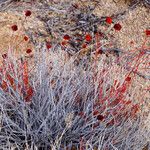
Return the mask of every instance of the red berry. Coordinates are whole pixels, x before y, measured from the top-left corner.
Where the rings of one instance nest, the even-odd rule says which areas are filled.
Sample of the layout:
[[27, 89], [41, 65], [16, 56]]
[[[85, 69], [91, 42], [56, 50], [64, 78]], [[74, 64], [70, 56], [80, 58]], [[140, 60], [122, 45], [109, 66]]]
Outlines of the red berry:
[[82, 47], [82, 48], [86, 48], [87, 46], [87, 44], [83, 44]]
[[120, 31], [122, 27], [122, 26], [118, 23], [114, 25], [114, 29], [118, 31]]
[[92, 36], [89, 34], [88, 33], [85, 37], [85, 40], [89, 42], [92, 40]]
[[145, 32], [146, 36], [150, 36], [150, 28], [148, 31], [148, 28]]
[[16, 25], [12, 25], [11, 27], [13, 31], [17, 31], [18, 30], [18, 26]]
[[30, 10], [26, 10], [28, 11], [25, 11], [25, 16], [27, 16], [27, 17], [31, 15], [32, 14]]
[[28, 37], [26, 36], [24, 36], [24, 40], [27, 41], [28, 41]]
[[70, 36], [68, 35], [64, 35], [63, 39], [68, 40], [70, 40]]
[[110, 17], [106, 17], [106, 23], [111, 24], [112, 22], [112, 18]]
[[6, 59], [7, 58], [7, 54], [6, 53], [2, 55], [3, 59]]
[[49, 49], [52, 47], [50, 43], [46, 43], [46, 48]]
[[26, 52], [27, 54], [28, 52], [28, 54], [32, 52], [32, 50], [31, 49], [27, 49]]
[[104, 119], [104, 116], [102, 115], [98, 115], [97, 118], [100, 122], [101, 121]]
[[62, 41], [61, 45], [63, 46], [67, 45], [67, 42], [66, 41]]
[[131, 77], [128, 77], [124, 80], [127, 81], [131, 81]]

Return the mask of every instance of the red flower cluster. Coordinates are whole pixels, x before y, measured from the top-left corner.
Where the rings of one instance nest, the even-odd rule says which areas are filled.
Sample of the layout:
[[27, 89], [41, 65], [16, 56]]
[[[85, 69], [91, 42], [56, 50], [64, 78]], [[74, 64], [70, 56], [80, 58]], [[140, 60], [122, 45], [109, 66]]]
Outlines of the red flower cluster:
[[[17, 89], [17, 93], [20, 93], [18, 94], [23, 95], [25, 102], [31, 102], [33, 94], [34, 94], [34, 91], [32, 87], [29, 82], [29, 75], [28, 66], [27, 62], [23, 62], [23, 64], [22, 64], [20, 69], [23, 70], [22, 76], [22, 80], [23, 82], [18, 83], [14, 82], [17, 80], [11, 75], [10, 75], [9, 71], [6, 71], [5, 73], [5, 77], [7, 78], [3, 79], [0, 79], [1, 83], [0, 88], [2, 88], [4, 92], [7, 92], [10, 86], [15, 92]], [[3, 68], [1, 69], [0, 67], [0, 74], [1, 72], [4, 76]], [[11, 68], [13, 71], [13, 66]], [[12, 65], [11, 63], [8, 65]]]
[[24, 88], [25, 95], [24, 96], [25, 102], [31, 102], [31, 98], [32, 98], [34, 92], [32, 87], [30, 86], [29, 82], [29, 78], [28, 63], [27, 62], [23, 62], [22, 66], [23, 68], [23, 76], [22, 77], [24, 78], [22, 78], [24, 86], [25, 90]]

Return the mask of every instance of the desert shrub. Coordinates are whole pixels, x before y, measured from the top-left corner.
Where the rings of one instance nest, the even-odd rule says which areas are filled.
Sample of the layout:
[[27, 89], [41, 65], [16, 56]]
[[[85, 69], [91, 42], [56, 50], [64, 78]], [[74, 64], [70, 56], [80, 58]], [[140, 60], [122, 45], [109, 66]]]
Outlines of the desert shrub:
[[[41, 147], [47, 149], [51, 147], [55, 149], [65, 148], [73, 145], [82, 149], [93, 149], [94, 146], [100, 149], [140, 149], [147, 141], [149, 137], [146, 126], [143, 121], [147, 116], [141, 106], [145, 104], [143, 99], [143, 103], [136, 101], [129, 97], [129, 93], [131, 86], [133, 79], [128, 74], [129, 72], [124, 70], [115, 64], [111, 65], [105, 63], [105, 59], [100, 59], [98, 62], [92, 63], [87, 59], [77, 67], [72, 57], [64, 64], [64, 55], [58, 52], [57, 53], [49, 52], [37, 53], [35, 55], [35, 63], [31, 66], [29, 62], [26, 62], [26, 68], [21, 64], [25, 61], [17, 61], [9, 59], [4, 62], [6, 68], [1, 70], [1, 80], [6, 82], [5, 86], [1, 83], [0, 107], [1, 113], [1, 120], [0, 143], [1, 147], [9, 149], [13, 144], [19, 149], [23, 149], [29, 147], [34, 150], [33, 146], [40, 148]], [[85, 61], [88, 66], [85, 70], [83, 66]], [[8, 79], [8, 74], [11, 76]]]

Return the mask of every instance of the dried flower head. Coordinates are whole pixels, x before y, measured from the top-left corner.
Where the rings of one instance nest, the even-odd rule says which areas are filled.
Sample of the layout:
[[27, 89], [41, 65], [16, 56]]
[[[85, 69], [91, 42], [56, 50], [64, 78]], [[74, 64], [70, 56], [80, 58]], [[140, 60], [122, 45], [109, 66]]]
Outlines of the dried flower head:
[[82, 48], [86, 48], [87, 46], [87, 44], [83, 44], [82, 47]]
[[31, 49], [27, 49], [26, 52], [27, 54], [28, 52], [28, 54], [32, 52], [32, 50]]
[[3, 59], [6, 59], [7, 58], [7, 54], [5, 53], [6, 54], [2, 54]]
[[103, 121], [104, 117], [104, 116], [99, 114], [97, 117], [97, 118], [99, 121]]
[[26, 10], [25, 13], [26, 18], [27, 17], [32, 15], [30, 14], [32, 14], [30, 10]]
[[120, 31], [122, 27], [122, 26], [118, 23], [114, 25], [114, 29], [118, 31]]
[[17, 31], [18, 30], [18, 26], [16, 25], [12, 25], [11, 28], [13, 31]]
[[27, 41], [28, 41], [29, 38], [26, 36], [24, 36], [24, 40]]
[[70, 40], [70, 36], [66, 34], [67, 35], [64, 35], [63, 39], [66, 40]]
[[146, 36], [150, 36], [150, 29], [147, 29], [145, 32]]

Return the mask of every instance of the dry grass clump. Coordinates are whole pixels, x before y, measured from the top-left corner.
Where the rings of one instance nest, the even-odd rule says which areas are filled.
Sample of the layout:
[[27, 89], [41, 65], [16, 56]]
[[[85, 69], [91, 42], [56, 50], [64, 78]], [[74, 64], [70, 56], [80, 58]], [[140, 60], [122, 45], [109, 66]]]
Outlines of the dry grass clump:
[[[134, 100], [134, 95], [136, 92], [133, 87], [130, 91], [133, 78], [128, 76], [129, 72], [113, 63], [110, 65], [106, 63], [104, 59], [99, 60], [96, 64], [90, 63], [88, 59], [78, 66], [75, 65], [73, 59], [68, 60], [64, 65], [64, 56], [60, 53], [54, 53], [50, 52], [47, 58], [47, 52], [40, 53], [36, 52], [34, 57], [36, 62], [32, 71], [28, 74], [30, 82], [28, 86], [32, 87], [34, 92], [27, 95], [32, 95], [30, 99], [26, 99], [26, 87], [27, 78], [23, 69], [22, 71], [18, 68], [21, 62], [16, 62], [13, 58], [13, 69], [8, 67], [10, 62], [6, 61], [6, 74], [3, 71], [2, 74], [7, 75], [7, 69], [10, 75], [16, 80], [12, 85], [12, 79], [6, 81], [7, 76], [0, 76], [7, 82], [7, 88], [1, 87], [0, 103], [1, 117], [0, 145], [4, 148], [9, 149], [14, 146], [20, 149], [24, 149], [28, 147], [31, 149], [42, 147], [46, 149], [61, 149], [60, 147], [66, 148], [74, 145], [74, 146], [86, 149], [93, 149], [94, 147], [98, 147], [98, 149], [113, 148], [128, 150], [126, 149], [140, 149], [149, 141], [148, 116], [149, 112], [141, 108], [146, 106], [147, 101], [145, 97], [139, 103], [139, 99]], [[84, 68], [84, 63], [88, 63], [89, 65], [85, 70]]]

